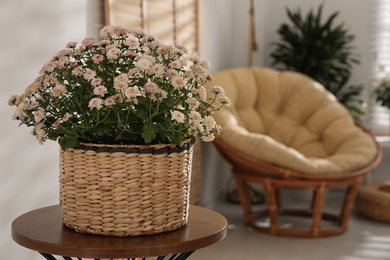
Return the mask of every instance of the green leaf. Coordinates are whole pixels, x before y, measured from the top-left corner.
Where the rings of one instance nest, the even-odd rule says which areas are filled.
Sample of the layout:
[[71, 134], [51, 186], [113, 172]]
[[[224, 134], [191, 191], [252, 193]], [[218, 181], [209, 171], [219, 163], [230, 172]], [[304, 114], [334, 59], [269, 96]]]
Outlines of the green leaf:
[[65, 150], [69, 148], [72, 148], [78, 145], [79, 145], [78, 136], [72, 136], [64, 135], [63, 137], [59, 139], [59, 143], [62, 149]]
[[157, 130], [155, 125], [153, 124], [145, 124], [143, 128], [142, 136], [145, 142], [145, 144], [149, 144], [152, 140], [156, 138], [156, 134]]

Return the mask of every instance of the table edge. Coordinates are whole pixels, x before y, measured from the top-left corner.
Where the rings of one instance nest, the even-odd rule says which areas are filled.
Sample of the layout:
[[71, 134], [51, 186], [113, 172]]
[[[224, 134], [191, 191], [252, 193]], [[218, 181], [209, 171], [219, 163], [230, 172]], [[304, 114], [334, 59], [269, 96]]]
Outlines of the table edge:
[[[61, 256], [92, 258], [118, 258], [129, 257], [129, 249], [122, 248], [115, 250], [115, 256], [108, 254], [108, 250], [104, 250], [95, 248], [80, 248], [78, 249], [71, 246], [53, 244], [42, 241], [33, 240], [15, 231], [15, 222], [20, 218], [32, 212], [52, 207], [58, 207], [58, 205], [49, 206], [27, 212], [14, 219], [11, 225], [11, 236], [14, 241], [21, 246], [39, 252]], [[212, 245], [224, 239], [227, 234], [227, 220], [223, 215], [211, 209], [194, 205], [190, 205], [190, 208], [198, 208], [207, 211], [211, 211], [216, 214], [224, 220], [224, 223], [220, 229], [214, 233], [201, 238], [183, 242], [179, 245], [166, 244], [158, 246], [150, 247], [145, 251], [145, 248], [139, 249], [133, 249], [130, 257], [150, 257], [164, 255], [175, 254], [193, 251]]]

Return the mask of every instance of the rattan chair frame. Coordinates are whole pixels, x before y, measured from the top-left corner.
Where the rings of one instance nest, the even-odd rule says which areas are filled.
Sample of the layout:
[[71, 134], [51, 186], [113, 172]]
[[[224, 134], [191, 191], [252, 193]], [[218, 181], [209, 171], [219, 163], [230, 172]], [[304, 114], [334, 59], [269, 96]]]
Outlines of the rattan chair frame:
[[[374, 136], [361, 124], [356, 123], [358, 127], [362, 128], [367, 134], [371, 136], [375, 143], [377, 148], [377, 153], [375, 158], [371, 164], [359, 170], [351, 172], [332, 174], [312, 174], [300, 172], [287, 168], [255, 159], [238, 151], [233, 147], [223, 142], [220, 138], [216, 138], [214, 142], [215, 146], [220, 153], [232, 166], [232, 170], [244, 215], [244, 219], [246, 224], [256, 230], [267, 234], [302, 237], [323, 237], [335, 235], [343, 233], [348, 229], [348, 221], [353, 208], [357, 192], [365, 176], [375, 169], [381, 160], [382, 156], [382, 151]], [[313, 190], [313, 196], [311, 200], [311, 207], [308, 209], [298, 209], [284, 208], [282, 205], [280, 192], [282, 188], [303, 189], [309, 189]], [[332, 188], [339, 188], [344, 186], [346, 189], [344, 200], [341, 211], [337, 214], [325, 212], [324, 207], [327, 192]], [[250, 199], [250, 195], [246, 185], [249, 181], [263, 186], [268, 205], [267, 209], [258, 210], [254, 210]], [[311, 226], [305, 230], [290, 228], [286, 228], [280, 225], [279, 220], [279, 216], [290, 215], [300, 217], [308, 217], [312, 219]], [[268, 217], [270, 222], [268, 226], [264, 227], [257, 224], [256, 220], [263, 217]], [[334, 227], [324, 229], [321, 225], [323, 221], [329, 221], [333, 223]]]

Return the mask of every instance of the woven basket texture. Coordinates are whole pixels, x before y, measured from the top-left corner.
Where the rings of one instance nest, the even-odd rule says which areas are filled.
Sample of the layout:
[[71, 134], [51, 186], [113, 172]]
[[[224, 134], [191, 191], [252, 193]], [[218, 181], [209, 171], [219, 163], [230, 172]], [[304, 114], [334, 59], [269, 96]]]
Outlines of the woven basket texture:
[[189, 198], [192, 163], [192, 144], [186, 143], [179, 147], [174, 145], [109, 145], [83, 144], [76, 149], [71, 148], [64, 151], [60, 148], [60, 203], [63, 223], [67, 226], [79, 232], [118, 237], [128, 236], [149, 235], [175, 230], [187, 224], [188, 218]]
[[373, 183], [375, 184], [370, 184], [362, 187], [358, 192], [355, 206], [357, 211], [363, 215], [381, 221], [390, 222], [390, 192], [389, 187], [385, 185], [380, 183]]

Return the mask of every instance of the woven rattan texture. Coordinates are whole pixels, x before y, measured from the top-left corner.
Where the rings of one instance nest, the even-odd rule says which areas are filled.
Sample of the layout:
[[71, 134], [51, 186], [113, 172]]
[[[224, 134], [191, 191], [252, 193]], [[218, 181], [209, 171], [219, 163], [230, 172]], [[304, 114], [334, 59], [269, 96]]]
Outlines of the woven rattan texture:
[[356, 207], [357, 211], [366, 216], [374, 219], [383, 221], [390, 222], [390, 191], [386, 185], [379, 183], [374, 183], [376, 184], [371, 184], [364, 186], [359, 190], [356, 201]]
[[99, 145], [84, 144], [80, 149], [68, 149], [64, 151], [60, 149], [60, 202], [63, 221], [65, 225], [80, 232], [112, 236], [133, 236], [154, 234], [174, 230], [186, 225], [188, 218], [189, 195], [192, 161], [192, 146], [188, 145], [179, 150], [174, 146], [161, 145], [145, 146], [115, 146], [106, 147]]

